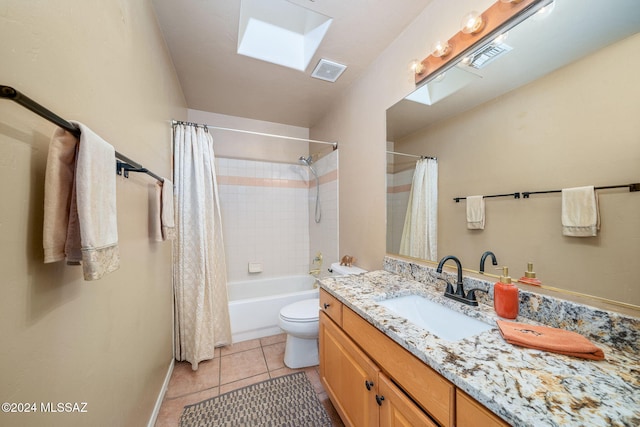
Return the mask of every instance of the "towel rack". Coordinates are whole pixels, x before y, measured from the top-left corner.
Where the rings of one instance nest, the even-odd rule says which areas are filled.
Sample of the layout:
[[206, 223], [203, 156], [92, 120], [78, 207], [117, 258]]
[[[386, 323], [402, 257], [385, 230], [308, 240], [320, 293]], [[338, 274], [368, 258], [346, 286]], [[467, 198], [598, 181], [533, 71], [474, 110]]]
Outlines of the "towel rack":
[[[535, 194], [560, 193], [563, 190], [547, 190], [545, 191], [520, 192], [505, 194], [483, 196], [484, 198], [499, 197], [507, 197], [512, 196], [516, 199], [520, 199], [520, 193], [525, 198], [529, 198], [530, 195]], [[611, 189], [620, 188], [628, 188], [630, 192], [640, 192], [640, 183], [633, 183], [631, 184], [626, 184], [607, 186], [594, 187], [595, 190]], [[452, 199], [457, 203], [461, 200], [467, 199], [465, 197], [456, 197]]]
[[[482, 197], [484, 198], [505, 197], [515, 197], [513, 198], [518, 199], [520, 198], [520, 194], [519, 192], [515, 192], [515, 193], [502, 194], [492, 195], [487, 195]], [[457, 203], [461, 200], [465, 200], [467, 198], [465, 197], [456, 197], [452, 199]]]
[[[629, 192], [636, 192], [640, 191], [640, 183], [631, 183], [633, 184], [618, 185], [594, 187], [595, 190], [612, 189], [619, 188], [629, 188]], [[529, 198], [530, 195], [535, 194], [559, 193], [563, 190], [548, 190], [546, 191], [522, 192], [523, 198]]]
[[[0, 98], [7, 99], [15, 102], [25, 108], [66, 130], [78, 138], [81, 133], [79, 129], [69, 122], [44, 107], [10, 86], [0, 85]], [[137, 172], [144, 173], [151, 176], [162, 183], [164, 179], [136, 162], [116, 151], [115, 153], [116, 161], [116, 172], [120, 175], [127, 177], [129, 172]]]

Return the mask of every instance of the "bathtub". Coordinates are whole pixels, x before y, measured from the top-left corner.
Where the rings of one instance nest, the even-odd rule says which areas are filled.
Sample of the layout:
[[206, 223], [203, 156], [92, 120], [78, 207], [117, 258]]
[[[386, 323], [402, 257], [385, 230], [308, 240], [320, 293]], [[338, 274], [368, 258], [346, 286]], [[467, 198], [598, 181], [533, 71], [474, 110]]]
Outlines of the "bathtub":
[[282, 332], [278, 325], [279, 312], [282, 307], [300, 300], [318, 297], [319, 290], [314, 288], [315, 278], [309, 275], [268, 278], [268, 279], [228, 282], [229, 311], [233, 343], [277, 334]]

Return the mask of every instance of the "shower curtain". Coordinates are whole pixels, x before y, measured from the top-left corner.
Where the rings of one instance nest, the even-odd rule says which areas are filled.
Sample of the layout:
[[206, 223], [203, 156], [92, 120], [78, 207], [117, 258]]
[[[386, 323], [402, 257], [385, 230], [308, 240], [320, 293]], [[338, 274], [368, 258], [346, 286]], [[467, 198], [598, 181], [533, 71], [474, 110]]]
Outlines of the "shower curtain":
[[195, 125], [179, 124], [174, 126], [174, 172], [177, 237], [174, 241], [174, 293], [175, 315], [175, 356], [177, 360], [191, 362], [193, 370], [197, 370], [198, 362], [214, 358], [214, 347], [231, 343], [231, 335], [228, 305], [226, 267], [222, 234], [220, 210], [214, 162], [213, 139], [206, 129]]
[[399, 253], [408, 256], [435, 261], [437, 257], [437, 197], [438, 165], [436, 159], [426, 158], [417, 161], [409, 197]]

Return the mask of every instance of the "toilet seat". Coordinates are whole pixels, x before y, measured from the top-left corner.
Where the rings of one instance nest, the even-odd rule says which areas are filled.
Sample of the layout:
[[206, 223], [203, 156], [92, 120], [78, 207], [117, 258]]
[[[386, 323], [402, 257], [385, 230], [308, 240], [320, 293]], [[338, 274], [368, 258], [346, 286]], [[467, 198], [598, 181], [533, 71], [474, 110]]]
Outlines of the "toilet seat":
[[319, 299], [317, 298], [312, 299], [302, 300], [288, 305], [282, 308], [280, 312], [280, 318], [285, 321], [296, 323], [303, 323], [318, 322], [319, 318]]

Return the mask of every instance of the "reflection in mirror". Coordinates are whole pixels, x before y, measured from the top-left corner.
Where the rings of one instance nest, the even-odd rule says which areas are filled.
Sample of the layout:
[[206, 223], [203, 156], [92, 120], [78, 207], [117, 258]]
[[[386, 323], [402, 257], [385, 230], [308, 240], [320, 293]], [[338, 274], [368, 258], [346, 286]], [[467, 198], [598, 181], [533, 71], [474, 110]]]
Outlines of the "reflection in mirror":
[[[563, 0], [546, 19], [529, 19], [511, 31], [506, 42], [511, 50], [481, 69], [471, 71], [481, 77], [430, 106], [410, 100], [402, 100], [387, 111], [388, 150], [409, 154], [437, 156], [439, 160], [438, 258], [447, 255], [457, 255], [467, 268], [476, 269], [482, 252], [490, 249], [497, 255], [501, 265], [508, 265], [514, 279], [524, 275], [528, 263], [533, 261], [538, 277], [544, 286], [639, 306], [640, 293], [635, 266], [640, 247], [640, 194], [621, 190], [599, 191], [601, 230], [595, 238], [563, 237], [560, 222], [561, 198], [559, 194], [533, 195], [529, 199], [495, 198], [486, 200], [486, 226], [484, 230], [467, 230], [465, 202], [455, 203], [453, 197], [557, 189], [589, 185], [604, 186], [638, 182], [640, 151], [637, 123], [640, 93], [635, 71], [640, 67], [640, 3], [635, 0]], [[393, 174], [388, 195], [388, 253], [399, 254], [398, 219], [401, 215], [402, 185], [408, 191], [403, 173], [411, 168], [404, 156], [388, 156], [388, 172]]]

